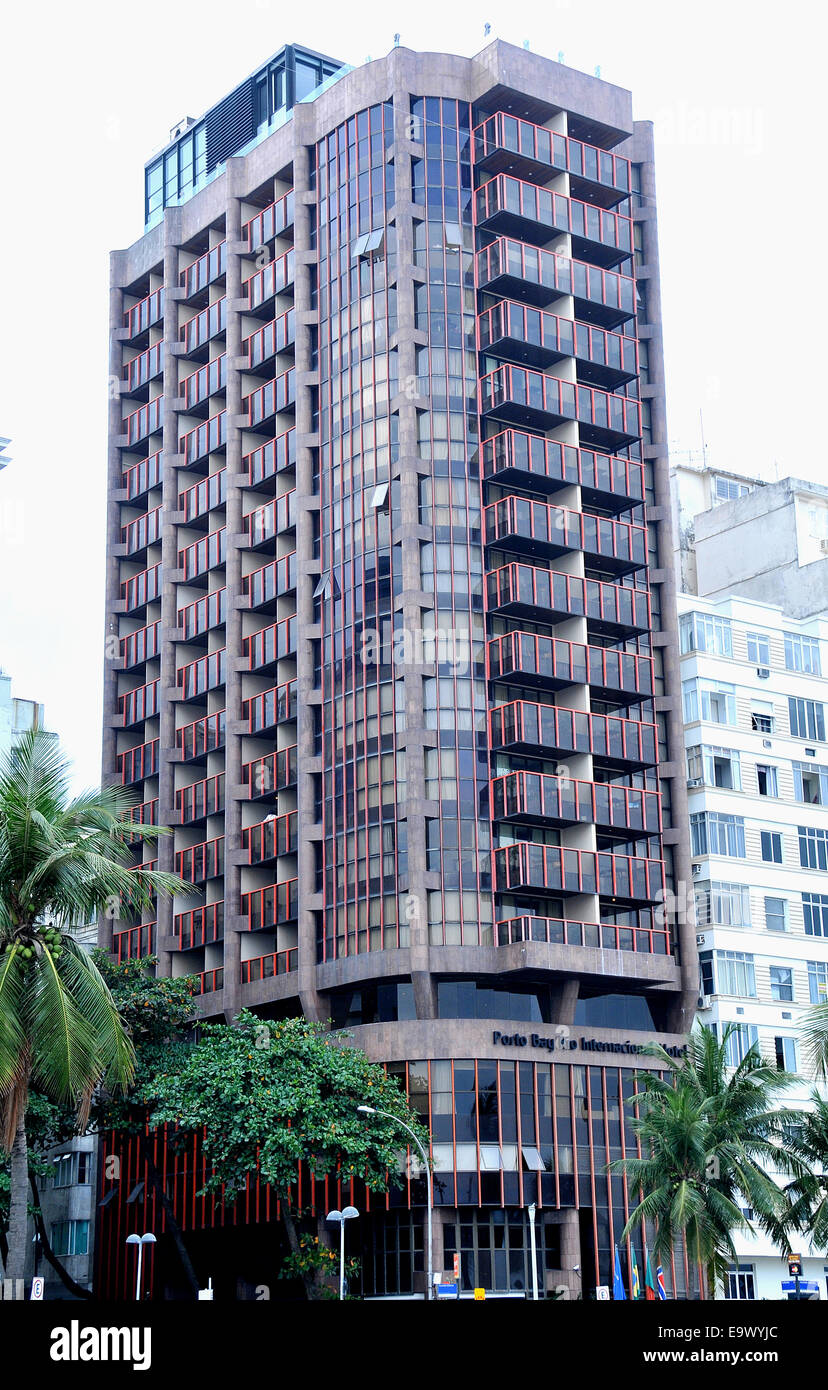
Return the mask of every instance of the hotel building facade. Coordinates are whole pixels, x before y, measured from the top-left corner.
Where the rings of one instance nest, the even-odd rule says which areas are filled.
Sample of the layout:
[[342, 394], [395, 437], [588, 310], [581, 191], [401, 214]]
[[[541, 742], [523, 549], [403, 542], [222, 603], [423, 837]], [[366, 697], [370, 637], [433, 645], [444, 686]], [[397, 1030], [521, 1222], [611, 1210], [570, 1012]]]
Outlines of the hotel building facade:
[[[330, 1021], [396, 1074], [431, 1130], [435, 1175], [434, 1268], [460, 1267], [462, 1289], [515, 1294], [531, 1286], [527, 1206], [537, 1204], [541, 1287], [588, 1297], [605, 1284], [630, 1204], [623, 1180], [604, 1169], [635, 1146], [628, 1105], [645, 1042], [681, 1049], [699, 996], [694, 927], [665, 915], [662, 898], [690, 881], [661, 337], [652, 127], [632, 120], [630, 93], [497, 40], [472, 59], [401, 49], [355, 70], [291, 45], [196, 122], [184, 121], [145, 172], [145, 235], [112, 258], [110, 371], [122, 387], [111, 403], [104, 774], [135, 789], [136, 864], [152, 859], [192, 883], [192, 898], [105, 928], [101, 942], [121, 957], [156, 954], [160, 973], [197, 976], [203, 1018], [230, 1019], [242, 1008]], [[254, 1187], [230, 1209], [197, 1197], [201, 1160], [166, 1162], [158, 1138], [155, 1151], [197, 1265], [221, 1238], [239, 1297], [270, 1280], [275, 1202]], [[356, 1202], [365, 1296], [423, 1295], [425, 1181], [413, 1171], [387, 1198], [303, 1189], [319, 1209]], [[162, 1228], [141, 1153], [125, 1145], [119, 1183], [102, 1189], [100, 1291], [128, 1289], [125, 1231]], [[155, 1296], [176, 1288], [177, 1265], [161, 1239], [150, 1266]], [[679, 1256], [665, 1277], [677, 1296], [698, 1296], [698, 1273]], [[141, 822], [174, 827], [156, 850], [141, 846]]]

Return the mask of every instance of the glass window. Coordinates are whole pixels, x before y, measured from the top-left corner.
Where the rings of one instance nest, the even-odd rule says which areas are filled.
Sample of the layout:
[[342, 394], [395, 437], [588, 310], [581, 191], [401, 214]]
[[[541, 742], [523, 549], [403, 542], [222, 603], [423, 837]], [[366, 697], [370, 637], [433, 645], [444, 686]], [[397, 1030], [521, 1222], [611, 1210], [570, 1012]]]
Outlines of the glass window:
[[828, 871], [828, 830], [799, 826], [798, 830], [800, 861], [801, 867]]
[[814, 763], [809, 764], [793, 762], [794, 792], [796, 799], [801, 802], [808, 804], [828, 805], [828, 768]]
[[[736, 1067], [743, 1061], [749, 1050], [758, 1043], [758, 1033], [756, 1025], [736, 1023], [732, 1028], [725, 1047], [725, 1056], [726, 1064], [731, 1067]], [[716, 1030], [723, 1037], [724, 1025], [719, 1024]]]
[[821, 741], [825, 741], [824, 703], [789, 696], [789, 709], [790, 731], [793, 736]]
[[739, 1264], [730, 1266], [724, 1288], [724, 1298], [735, 1300], [755, 1300], [756, 1296], [755, 1287], [755, 1267], [751, 1264]]
[[53, 1184], [54, 1188], [70, 1186], [74, 1182], [75, 1155], [69, 1153], [58, 1157], [55, 1161]]
[[732, 857], [745, 857], [744, 818], [712, 812], [702, 812], [691, 814], [691, 849], [694, 856], [710, 854], [726, 855]]
[[756, 997], [754, 959], [752, 955], [734, 951], [717, 951], [715, 955], [716, 975], [719, 993], [733, 995], [740, 997]]
[[742, 927], [750, 924], [750, 907], [749, 888], [745, 885], [714, 881], [697, 885], [695, 896], [697, 920], [700, 924], [728, 925]]
[[683, 615], [680, 620], [680, 639], [681, 651], [685, 653], [697, 651], [726, 656], [732, 656], [732, 634], [730, 620], [716, 616], [696, 612]]
[[74, 1255], [84, 1255], [88, 1253], [88, 1240], [89, 1222], [85, 1220], [75, 1220], [54, 1223], [51, 1232], [51, 1243], [55, 1254], [59, 1257], [64, 1257]]
[[805, 934], [811, 936], [828, 938], [828, 895], [812, 893], [803, 893], [802, 898]]
[[779, 797], [777, 769], [775, 766], [757, 764], [757, 782], [759, 795], [774, 797]]
[[747, 651], [748, 660], [756, 666], [770, 666], [770, 648], [768, 635], [760, 632], [750, 631], [746, 633]]
[[703, 781], [706, 785], [730, 789], [741, 789], [741, 780], [739, 756], [737, 751], [722, 747], [697, 746], [687, 750], [687, 775], [690, 782]]
[[774, 1040], [776, 1065], [778, 1070], [794, 1073], [797, 1071], [797, 1052], [795, 1039], [787, 1036], [776, 1036]]
[[772, 733], [774, 729], [774, 711], [772, 702], [758, 701], [754, 700], [751, 704], [751, 726], [753, 730], [765, 733]]
[[785, 666], [789, 670], [821, 675], [820, 648], [818, 639], [797, 634], [784, 633]]
[[752, 489], [749, 484], [737, 482], [736, 480], [716, 475], [714, 479], [713, 501], [714, 506], [731, 500], [735, 500], [750, 493]]
[[761, 857], [764, 862], [783, 863], [782, 842], [781, 832], [763, 831], [760, 838], [761, 848]]
[[766, 928], [773, 931], [787, 931], [787, 901], [781, 897], [765, 896], [764, 901]]
[[818, 962], [808, 961], [809, 1000], [811, 1004], [823, 1004], [828, 1002], [828, 963], [822, 961]]
[[695, 722], [701, 720], [717, 723], [735, 725], [737, 721], [735, 693], [735, 687], [728, 684], [699, 679], [686, 681], [682, 685], [685, 722]]
[[793, 973], [791, 967], [771, 965], [769, 970], [772, 999], [776, 1002], [793, 1002], [794, 997], [793, 986]]

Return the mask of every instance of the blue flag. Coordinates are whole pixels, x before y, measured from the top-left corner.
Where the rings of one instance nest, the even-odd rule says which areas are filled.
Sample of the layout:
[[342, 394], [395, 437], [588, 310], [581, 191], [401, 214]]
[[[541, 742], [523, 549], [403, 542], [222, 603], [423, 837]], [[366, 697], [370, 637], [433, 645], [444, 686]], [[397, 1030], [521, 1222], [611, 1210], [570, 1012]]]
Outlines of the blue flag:
[[613, 1279], [613, 1300], [626, 1300], [627, 1295], [622, 1275], [619, 1253], [616, 1244], [615, 1251], [614, 1278]]
[[662, 1266], [658, 1264], [656, 1273], [657, 1281], [658, 1298], [665, 1301], [667, 1297], [666, 1292], [663, 1270]]

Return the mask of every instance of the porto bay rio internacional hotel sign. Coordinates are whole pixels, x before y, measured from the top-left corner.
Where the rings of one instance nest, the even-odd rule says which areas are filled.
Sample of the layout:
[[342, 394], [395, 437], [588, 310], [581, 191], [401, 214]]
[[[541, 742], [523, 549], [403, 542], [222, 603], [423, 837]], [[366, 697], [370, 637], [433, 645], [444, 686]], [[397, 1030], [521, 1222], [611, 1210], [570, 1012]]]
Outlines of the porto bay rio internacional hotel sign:
[[[585, 1052], [597, 1052], [621, 1054], [642, 1054], [645, 1050], [645, 1045], [626, 1040], [622, 1042], [611, 1042], [582, 1036], [578, 1038], [570, 1036], [568, 1028], [560, 1025], [554, 1036], [543, 1037], [536, 1033], [532, 1033], [527, 1036], [517, 1032], [507, 1035], [495, 1030], [492, 1034], [492, 1041], [494, 1045], [523, 1048], [528, 1045], [534, 1049], [571, 1054], [576, 1051]], [[686, 1045], [665, 1046], [664, 1050], [669, 1056], [678, 1058], [687, 1054]]]

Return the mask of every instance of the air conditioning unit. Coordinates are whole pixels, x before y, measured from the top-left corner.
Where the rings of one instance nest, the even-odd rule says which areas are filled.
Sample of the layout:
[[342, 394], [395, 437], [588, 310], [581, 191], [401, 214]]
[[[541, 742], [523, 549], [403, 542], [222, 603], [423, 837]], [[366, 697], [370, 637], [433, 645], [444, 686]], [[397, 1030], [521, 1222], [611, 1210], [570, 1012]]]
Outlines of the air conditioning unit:
[[692, 864], [692, 873], [694, 876], [699, 874], [702, 868], [701, 864]]
[[697, 1011], [706, 1011], [712, 1008], [712, 999], [710, 995], [702, 994], [698, 996]]
[[706, 936], [703, 934], [696, 934], [696, 942], [697, 946], [701, 946], [705, 944], [706, 940]]
[[770, 675], [770, 668], [763, 666], [756, 667], [756, 675], [761, 679], [768, 679]]
[[820, 549], [822, 554], [828, 555], [828, 538], [820, 538]]
[[703, 785], [703, 777], [696, 777], [691, 779], [688, 779], [687, 784], [688, 788], [698, 787]]

